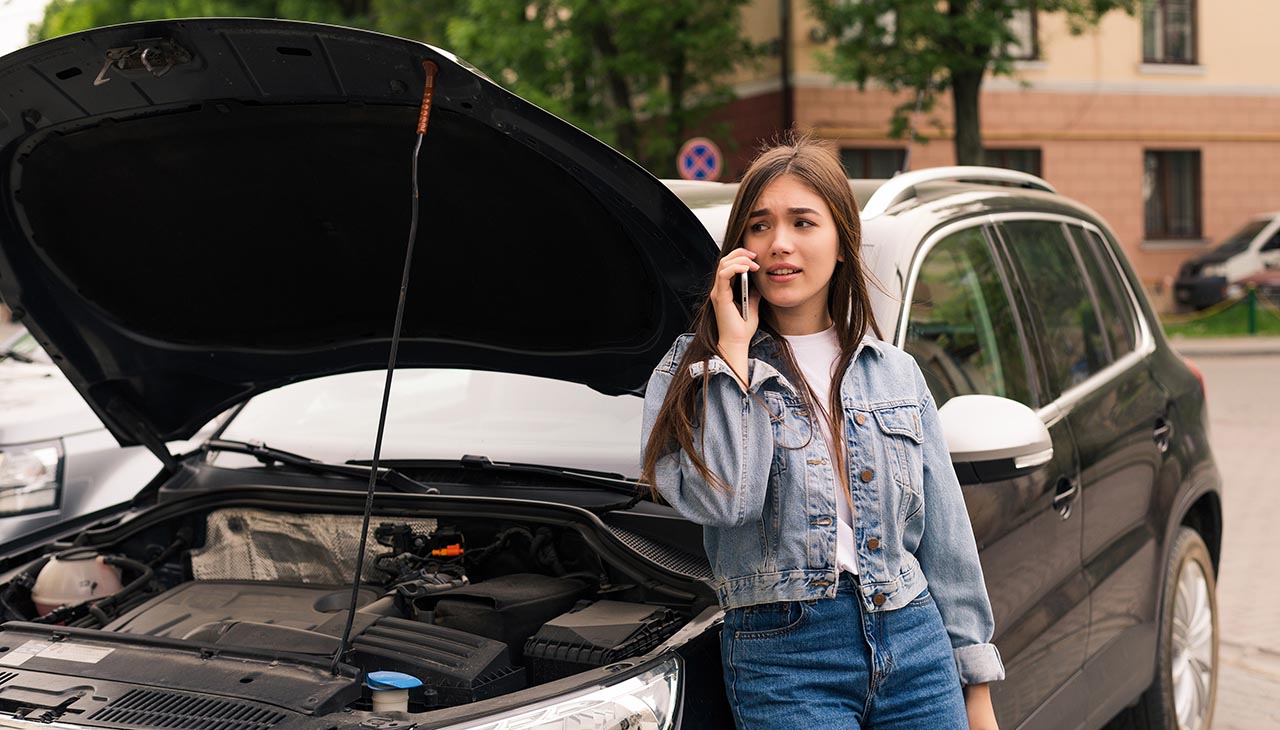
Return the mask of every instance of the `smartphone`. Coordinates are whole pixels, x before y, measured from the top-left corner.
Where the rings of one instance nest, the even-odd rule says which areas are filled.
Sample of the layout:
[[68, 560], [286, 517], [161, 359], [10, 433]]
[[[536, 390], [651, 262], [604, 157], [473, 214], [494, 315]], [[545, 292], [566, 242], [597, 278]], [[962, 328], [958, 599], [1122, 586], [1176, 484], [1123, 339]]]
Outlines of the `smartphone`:
[[748, 283], [748, 272], [743, 272], [740, 275], [733, 288], [740, 304], [741, 315], [744, 320], [748, 320], [749, 310]]

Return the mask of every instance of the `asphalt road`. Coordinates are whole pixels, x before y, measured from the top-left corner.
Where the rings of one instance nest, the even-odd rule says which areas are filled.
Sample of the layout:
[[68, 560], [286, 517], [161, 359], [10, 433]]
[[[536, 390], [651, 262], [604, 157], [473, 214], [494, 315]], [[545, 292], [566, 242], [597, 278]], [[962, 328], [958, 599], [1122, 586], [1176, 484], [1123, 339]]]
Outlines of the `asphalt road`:
[[1280, 553], [1280, 460], [1280, 355], [1229, 357], [1200, 356], [1191, 358], [1204, 374], [1210, 413], [1210, 436], [1224, 483], [1224, 537], [1218, 589], [1220, 628], [1219, 686], [1213, 730], [1257, 730], [1280, 727], [1280, 566], [1276, 561]]

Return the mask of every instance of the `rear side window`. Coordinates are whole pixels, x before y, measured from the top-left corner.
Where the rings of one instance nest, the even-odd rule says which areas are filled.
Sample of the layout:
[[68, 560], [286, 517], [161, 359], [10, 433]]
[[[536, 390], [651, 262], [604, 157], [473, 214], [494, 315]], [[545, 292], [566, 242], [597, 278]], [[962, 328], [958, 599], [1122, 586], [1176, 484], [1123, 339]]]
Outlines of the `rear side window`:
[[1109, 344], [1112, 358], [1117, 359], [1134, 350], [1136, 345], [1135, 314], [1130, 296], [1107, 245], [1095, 232], [1072, 225], [1071, 230], [1095, 296], [1101, 321]]
[[998, 395], [1034, 406], [1021, 335], [1011, 307], [1007, 288], [982, 228], [974, 227], [951, 235], [935, 244], [923, 261], [913, 292], [904, 349], [917, 359], [938, 406], [957, 395], [976, 394]]
[[1054, 398], [1102, 369], [1110, 362], [1109, 347], [1089, 285], [1082, 270], [1082, 264], [1061, 223], [1029, 220], [1001, 223], [1000, 228], [1030, 312], [1045, 361], [1044, 368], [1050, 398]]

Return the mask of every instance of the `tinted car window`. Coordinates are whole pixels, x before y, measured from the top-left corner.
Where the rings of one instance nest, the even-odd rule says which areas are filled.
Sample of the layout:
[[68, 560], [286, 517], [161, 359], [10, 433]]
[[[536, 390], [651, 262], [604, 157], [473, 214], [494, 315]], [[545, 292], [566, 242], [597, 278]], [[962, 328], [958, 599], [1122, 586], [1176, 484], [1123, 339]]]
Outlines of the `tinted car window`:
[[1136, 341], [1134, 314], [1132, 301], [1106, 244], [1095, 232], [1072, 226], [1072, 232], [1093, 289], [1098, 308], [1113, 358], [1117, 359], [1134, 350]]
[[987, 394], [1005, 397], [1034, 406], [1020, 335], [1005, 286], [982, 228], [975, 227], [954, 234], [938, 242], [926, 256], [915, 284], [904, 346], [919, 362], [935, 400], [939, 406], [955, 395]]
[[1014, 221], [1001, 224], [1002, 234], [1033, 318], [1043, 354], [1047, 361], [1044, 368], [1050, 397], [1056, 397], [1109, 364], [1107, 343], [1095, 306], [1075, 252], [1061, 223], [1042, 221]]

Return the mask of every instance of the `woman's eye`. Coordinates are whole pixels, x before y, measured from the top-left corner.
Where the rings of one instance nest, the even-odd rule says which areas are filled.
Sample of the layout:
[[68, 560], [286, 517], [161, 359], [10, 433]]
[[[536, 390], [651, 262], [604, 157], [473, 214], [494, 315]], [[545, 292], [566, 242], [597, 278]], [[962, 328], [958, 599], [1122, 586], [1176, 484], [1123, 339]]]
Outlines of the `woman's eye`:
[[767, 224], [763, 223], [755, 223], [750, 225], [749, 230], [752, 232], [759, 232], [763, 231], [767, 229]]
[[817, 225], [812, 222], [804, 219], [798, 219], [795, 224], [796, 227], [812, 227], [815, 225]]

